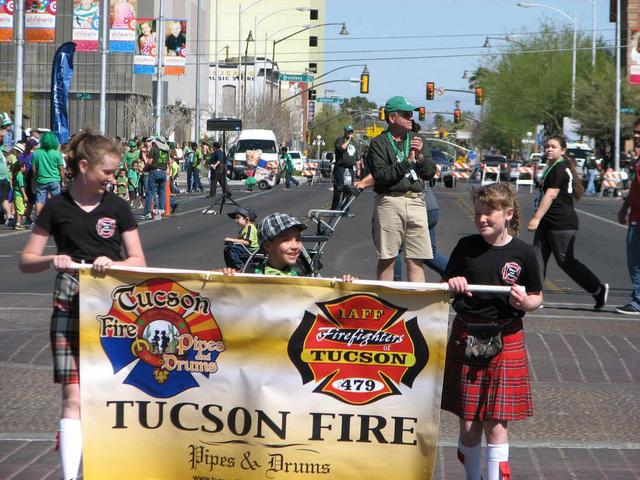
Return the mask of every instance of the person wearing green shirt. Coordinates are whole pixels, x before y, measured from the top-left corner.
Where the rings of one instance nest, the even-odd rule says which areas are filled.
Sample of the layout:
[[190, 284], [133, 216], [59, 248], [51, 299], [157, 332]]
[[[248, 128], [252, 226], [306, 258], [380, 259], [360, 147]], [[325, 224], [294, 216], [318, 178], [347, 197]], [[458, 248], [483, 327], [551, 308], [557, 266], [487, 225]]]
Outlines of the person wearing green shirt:
[[192, 147], [194, 151], [192, 157], [192, 168], [193, 182], [192, 191], [200, 191], [202, 194], [204, 191], [201, 181], [201, 172], [203, 160], [203, 153], [201, 147], [194, 143]]
[[284, 145], [280, 150], [281, 158], [284, 163], [285, 177], [285, 189], [289, 189], [292, 182], [298, 187], [300, 186], [299, 182], [293, 177], [294, 165], [290, 154], [288, 154], [288, 148]]
[[59, 142], [54, 132], [45, 132], [40, 139], [40, 148], [34, 151], [32, 162], [33, 177], [36, 184], [36, 215], [39, 215], [47, 199], [60, 194], [63, 183], [64, 175], [64, 161], [62, 155], [59, 150]]
[[226, 266], [240, 271], [251, 254], [259, 248], [258, 236], [258, 232], [254, 223], [257, 216], [252, 210], [246, 207], [238, 207], [237, 210], [228, 214], [231, 219], [235, 220], [240, 229], [238, 237], [225, 237], [224, 259]]
[[2, 208], [3, 216], [0, 223], [5, 223], [11, 219], [11, 206], [9, 201], [9, 197], [11, 189], [11, 184], [9, 168], [4, 154], [8, 152], [8, 147], [2, 145], [0, 152], [0, 200], [2, 204]]
[[20, 161], [13, 164], [12, 171], [14, 172], [13, 183], [13, 188], [14, 196], [13, 200], [14, 204], [15, 219], [14, 230], [23, 230], [26, 228], [21, 224], [25, 213], [25, 201], [26, 197], [25, 184], [25, 177], [26, 167], [24, 163]]
[[127, 171], [131, 170], [134, 162], [140, 158], [140, 152], [137, 143], [131, 140], [128, 144], [128, 151], [124, 154], [123, 162]]

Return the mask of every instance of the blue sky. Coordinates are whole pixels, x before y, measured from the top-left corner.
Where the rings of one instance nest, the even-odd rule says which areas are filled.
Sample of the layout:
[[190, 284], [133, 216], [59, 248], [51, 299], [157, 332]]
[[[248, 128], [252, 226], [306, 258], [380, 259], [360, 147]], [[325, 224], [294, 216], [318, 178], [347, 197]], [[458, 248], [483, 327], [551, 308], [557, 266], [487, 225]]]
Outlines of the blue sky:
[[[451, 110], [456, 99], [466, 111], [475, 109], [473, 95], [448, 93], [432, 102], [425, 101], [425, 82], [430, 81], [447, 88], [466, 89], [468, 85], [462, 78], [464, 71], [477, 69], [482, 57], [477, 54], [499, 52], [498, 45], [505, 45], [504, 41], [491, 39], [494, 49], [481, 49], [487, 35], [499, 37], [509, 34], [517, 34], [523, 31], [536, 32], [542, 19], [555, 20], [560, 29], [563, 25], [574, 26], [566, 18], [546, 8], [519, 8], [514, 0], [326, 0], [326, 22], [346, 22], [349, 33], [349, 37], [338, 37], [336, 27], [324, 27], [325, 51], [325, 71], [351, 63], [366, 63], [371, 73], [370, 94], [366, 97], [379, 104], [383, 104], [389, 96], [406, 95], [410, 100], [433, 110]], [[588, 0], [535, 0], [535, 2], [551, 6], [577, 16], [578, 28], [590, 37], [592, 28], [592, 6]], [[596, 0], [596, 35], [612, 43], [615, 38], [615, 24], [609, 22], [609, 0]], [[335, 90], [335, 94], [348, 97], [358, 95], [357, 87], [344, 83], [337, 83], [327, 87]], [[357, 67], [337, 71], [325, 79], [357, 78], [363, 69]], [[377, 58], [436, 56], [446, 57], [440, 58], [373, 60]], [[456, 58], [452, 55], [469, 55]]]

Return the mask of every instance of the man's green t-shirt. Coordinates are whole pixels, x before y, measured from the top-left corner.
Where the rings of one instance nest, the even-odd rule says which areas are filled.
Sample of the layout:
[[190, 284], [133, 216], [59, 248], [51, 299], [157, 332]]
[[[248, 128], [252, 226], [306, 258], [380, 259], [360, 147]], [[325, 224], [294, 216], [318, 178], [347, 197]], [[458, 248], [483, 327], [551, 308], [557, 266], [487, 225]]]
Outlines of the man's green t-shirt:
[[37, 175], [36, 182], [40, 184], [45, 184], [55, 182], [61, 182], [60, 168], [64, 166], [64, 162], [61, 153], [57, 150], [46, 150], [39, 149], [34, 152], [33, 156], [32, 165], [37, 168]]
[[165, 170], [169, 159], [169, 152], [163, 151], [158, 148], [153, 148], [150, 152], [152, 159], [151, 167], [153, 168]]
[[289, 172], [293, 172], [294, 170], [294, 166], [291, 155], [287, 153], [285, 153], [282, 158], [283, 158], [285, 165], [285, 170]]
[[128, 170], [132, 168], [133, 163], [140, 158], [140, 152], [137, 150], [127, 152], [124, 156], [124, 162]]
[[0, 180], [5, 180], [9, 181], [9, 171], [7, 161], [1, 151], [0, 154]]
[[251, 250], [257, 250], [259, 247], [258, 234], [257, 229], [255, 225], [249, 224], [242, 228], [240, 232], [240, 238], [250, 242], [250, 245], [247, 247]]

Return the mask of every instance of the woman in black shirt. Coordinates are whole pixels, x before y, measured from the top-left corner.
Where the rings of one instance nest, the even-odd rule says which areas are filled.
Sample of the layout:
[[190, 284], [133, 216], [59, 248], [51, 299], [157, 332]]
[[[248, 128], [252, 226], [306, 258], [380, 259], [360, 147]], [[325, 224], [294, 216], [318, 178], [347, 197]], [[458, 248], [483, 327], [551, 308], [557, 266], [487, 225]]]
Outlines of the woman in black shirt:
[[[92, 264], [93, 272], [104, 273], [114, 265], [146, 266], [137, 228], [137, 223], [127, 202], [107, 190], [109, 183], [115, 183], [114, 175], [121, 160], [121, 152], [118, 145], [108, 138], [85, 131], [74, 136], [68, 147], [66, 159], [73, 178], [68, 190], [46, 202], [24, 249], [20, 261], [21, 272], [36, 273], [52, 267], [58, 271], [54, 291], [54, 301], [50, 332], [54, 369], [54, 382], [62, 384], [62, 412], [59, 435], [60, 453], [64, 480], [77, 478], [82, 452], [82, 433], [80, 417], [79, 355], [79, 297], [77, 272], [68, 270], [73, 262]], [[57, 250], [53, 255], [43, 253], [50, 236], [54, 238]]]
[[552, 252], [560, 268], [580, 286], [594, 297], [595, 302], [594, 309], [600, 309], [606, 304], [609, 287], [607, 283], [603, 284], [593, 272], [574, 257], [575, 236], [579, 226], [577, 213], [574, 208], [574, 199], [579, 199], [584, 192], [584, 188], [572, 162], [565, 157], [566, 142], [563, 136], [552, 136], [547, 141], [546, 153], [548, 165], [540, 184], [541, 199], [534, 215], [528, 225], [528, 231], [535, 231], [534, 240], [534, 247], [542, 272], [542, 278], [546, 277], [546, 266]]

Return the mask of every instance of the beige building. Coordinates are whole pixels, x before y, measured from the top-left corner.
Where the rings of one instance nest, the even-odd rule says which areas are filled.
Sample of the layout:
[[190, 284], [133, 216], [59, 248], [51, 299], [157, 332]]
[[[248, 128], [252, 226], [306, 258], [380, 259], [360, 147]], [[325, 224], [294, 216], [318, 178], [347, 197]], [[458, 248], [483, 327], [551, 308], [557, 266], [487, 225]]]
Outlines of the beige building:
[[[247, 126], [251, 121], [250, 116], [262, 101], [271, 103], [289, 96], [305, 85], [292, 82], [278, 82], [278, 73], [295, 74], [309, 73], [322, 74], [323, 65], [321, 59], [324, 48], [323, 37], [337, 35], [340, 30], [339, 25], [313, 27], [325, 23], [325, 0], [218, 0], [211, 2], [209, 61], [209, 110], [214, 117], [242, 117]], [[293, 140], [300, 139], [309, 106], [304, 97], [290, 103], [300, 119]]]

